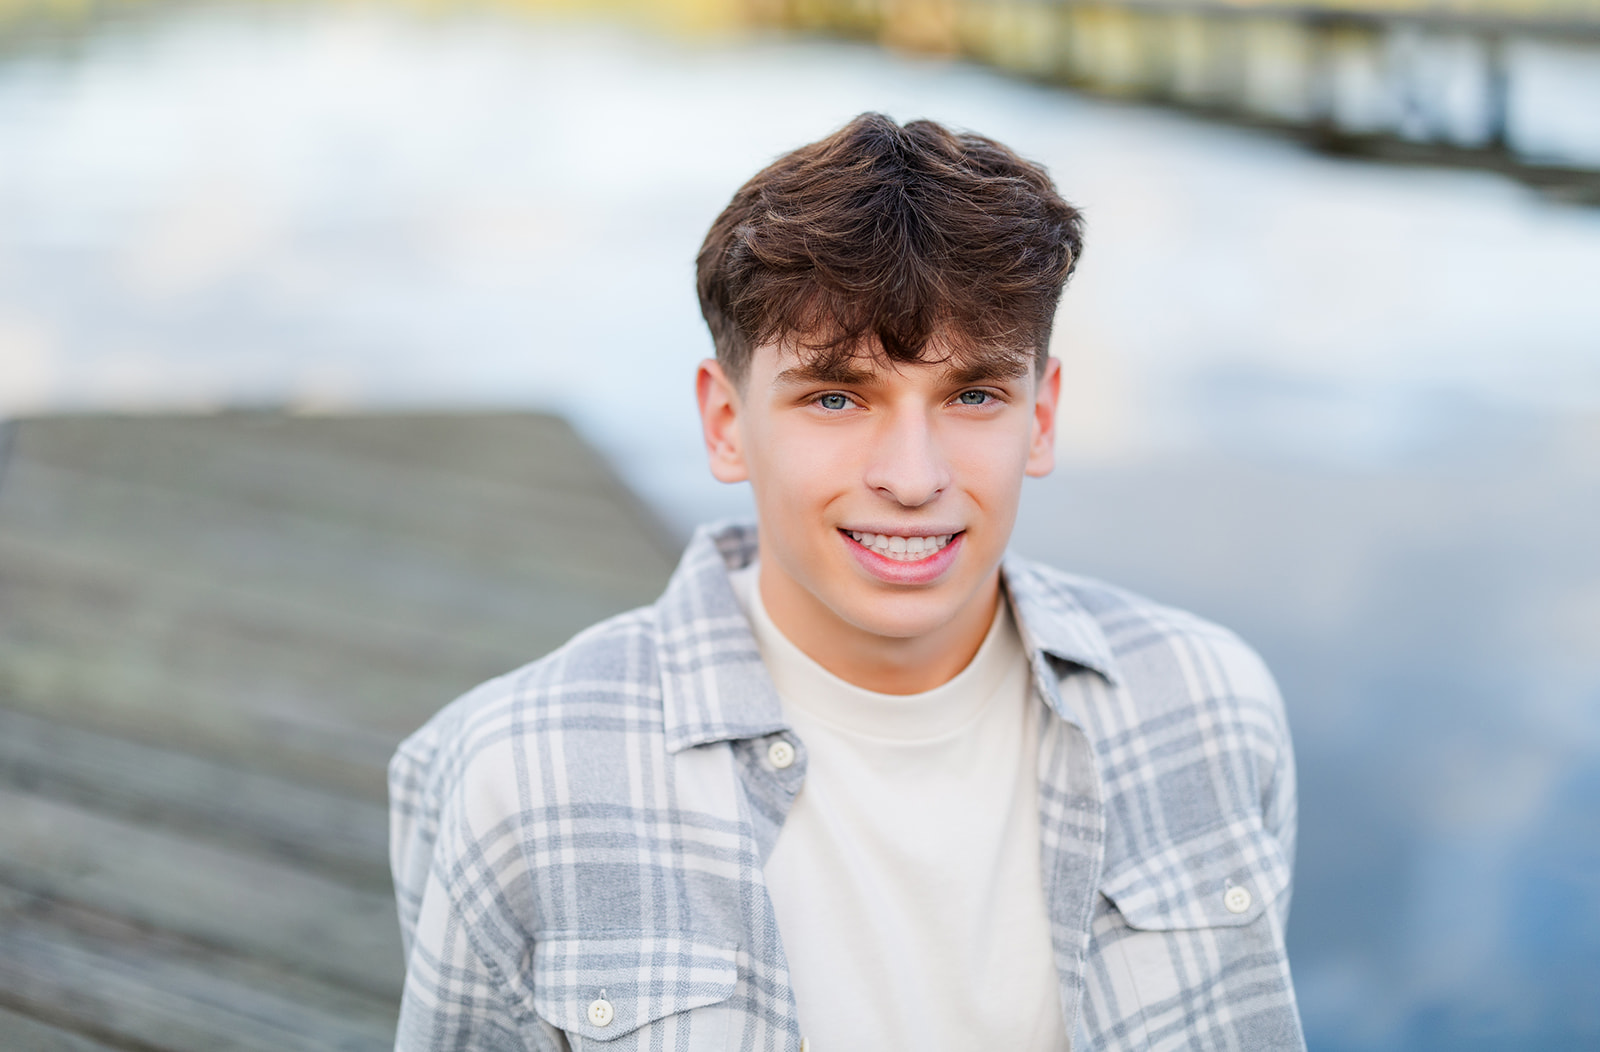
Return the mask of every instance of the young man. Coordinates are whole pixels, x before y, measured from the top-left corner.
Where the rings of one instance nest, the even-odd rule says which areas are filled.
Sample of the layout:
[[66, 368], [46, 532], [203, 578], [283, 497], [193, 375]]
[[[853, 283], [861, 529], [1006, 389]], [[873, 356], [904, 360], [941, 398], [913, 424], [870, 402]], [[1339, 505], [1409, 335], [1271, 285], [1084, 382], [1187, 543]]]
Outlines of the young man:
[[1295, 816], [1294, 770], [1280, 698], [1259, 658], [1226, 630], [1120, 590], [1005, 556], [1024, 477], [1051, 470], [1060, 367], [1046, 352], [1056, 302], [1081, 250], [1080, 219], [1040, 170], [989, 139], [869, 114], [755, 175], [715, 222], [698, 257], [700, 298], [718, 352], [696, 381], [710, 466], [717, 479], [752, 483], [757, 524], [700, 530], [659, 602], [595, 626], [550, 656], [468, 693], [402, 745], [391, 766], [394, 871], [409, 961], [397, 1049], [912, 1050], [1275, 1049], [1303, 1047], [1284, 946]]

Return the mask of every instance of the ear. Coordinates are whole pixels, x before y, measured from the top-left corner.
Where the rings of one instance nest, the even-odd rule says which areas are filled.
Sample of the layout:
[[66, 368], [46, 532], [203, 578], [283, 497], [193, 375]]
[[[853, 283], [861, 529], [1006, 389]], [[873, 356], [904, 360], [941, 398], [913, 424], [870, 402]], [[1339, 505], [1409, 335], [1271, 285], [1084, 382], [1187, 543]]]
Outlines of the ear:
[[1047, 360], [1045, 372], [1040, 378], [1034, 408], [1029, 454], [1024, 473], [1031, 477], [1041, 477], [1050, 473], [1054, 466], [1056, 435], [1055, 428], [1061, 380], [1059, 359], [1052, 357]]
[[738, 425], [739, 402], [737, 390], [715, 359], [705, 359], [699, 365], [696, 377], [696, 391], [702, 423], [703, 435], [711, 471], [714, 477], [725, 484], [747, 480], [748, 474], [744, 460]]

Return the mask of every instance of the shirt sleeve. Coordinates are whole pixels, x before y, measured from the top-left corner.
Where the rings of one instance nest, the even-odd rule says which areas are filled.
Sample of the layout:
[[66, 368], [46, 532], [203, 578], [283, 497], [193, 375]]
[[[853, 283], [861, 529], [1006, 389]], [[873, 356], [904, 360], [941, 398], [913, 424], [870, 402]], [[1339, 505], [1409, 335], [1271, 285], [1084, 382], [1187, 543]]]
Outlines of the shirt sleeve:
[[434, 729], [430, 723], [402, 743], [388, 765], [390, 864], [404, 952], [410, 955], [424, 890], [428, 880], [438, 833], [438, 807], [429, 785], [429, 775], [436, 752]]
[[[407, 957], [405, 982], [395, 1044], [395, 1052], [468, 1052], [543, 1052], [567, 1047], [564, 1041], [552, 1043], [544, 1028], [517, 1019], [505, 985], [474, 947], [459, 907], [451, 903], [442, 882], [430, 881], [423, 895]], [[531, 1044], [522, 1036], [538, 1033], [538, 1038]]]
[[1290, 879], [1284, 890], [1275, 901], [1280, 926], [1286, 928], [1293, 886], [1292, 876], [1297, 838], [1297, 792], [1296, 769], [1291, 738], [1282, 699], [1275, 681], [1263, 664], [1262, 671], [1265, 678], [1274, 719], [1275, 739], [1272, 764], [1263, 777], [1261, 803], [1263, 827], [1278, 841], [1290, 871]]
[[389, 765], [391, 865], [405, 956], [406, 973], [395, 1043], [396, 1052], [564, 1052], [568, 1046], [563, 1036], [518, 1003], [503, 975], [481, 953], [477, 941], [485, 937], [518, 938], [513, 926], [500, 915], [499, 874], [484, 863], [483, 846], [473, 832], [462, 801], [458, 779], [447, 776], [449, 750], [441, 750], [437, 743], [450, 740], [452, 728], [431, 723], [402, 744]]

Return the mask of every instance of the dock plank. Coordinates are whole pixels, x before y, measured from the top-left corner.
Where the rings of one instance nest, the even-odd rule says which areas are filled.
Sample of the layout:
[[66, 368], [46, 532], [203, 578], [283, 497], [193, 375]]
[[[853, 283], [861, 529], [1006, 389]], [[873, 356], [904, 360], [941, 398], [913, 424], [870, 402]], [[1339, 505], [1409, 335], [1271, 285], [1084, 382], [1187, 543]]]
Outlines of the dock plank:
[[[565, 500], [549, 499], [565, 511], [548, 513], [527, 502], [496, 502], [481, 495], [461, 510], [466, 497], [414, 477], [404, 479], [414, 498], [451, 512], [429, 532], [396, 530], [382, 515], [371, 525], [232, 502], [222, 496], [171, 491], [88, 474], [71, 473], [23, 461], [8, 468], [8, 485], [31, 491], [26, 505], [7, 509], [0, 526], [6, 533], [51, 538], [95, 552], [102, 561], [135, 560], [184, 579], [210, 571], [222, 571], [235, 586], [295, 593], [392, 618], [426, 616], [438, 599], [473, 605], [471, 592], [464, 592], [440, 572], [516, 582], [567, 584], [605, 593], [633, 595], [640, 576], [659, 571], [653, 555], [628, 538], [617, 507], [602, 504], [593, 516], [575, 516]], [[367, 586], [355, 593], [337, 586], [345, 580]]]
[[[77, 463], [91, 459], [82, 445], [89, 423], [48, 421], [18, 426], [0, 505], [0, 588], [16, 600], [0, 607], [0, 693], [8, 704], [40, 716], [132, 738], [181, 736], [186, 747], [269, 772], [382, 798], [382, 766], [398, 739], [451, 695], [552, 648], [585, 624], [652, 597], [670, 568], [654, 530], [628, 516], [622, 500], [606, 518], [610, 532], [632, 529], [632, 539], [617, 542], [592, 529], [552, 532], [548, 524], [568, 502], [532, 486], [516, 508], [438, 491], [443, 471], [390, 478], [391, 505], [370, 527], [406, 519], [397, 509], [459, 508], [453, 544], [437, 536], [430, 544], [228, 500], [225, 493], [186, 494], [94, 473], [72, 474], [29, 459], [62, 431], [80, 444], [66, 450]], [[544, 553], [519, 560], [483, 555], [476, 524], [512, 522], [523, 550]], [[156, 425], [138, 422], [121, 442], [100, 435], [110, 467], [121, 469]], [[286, 430], [247, 419], [220, 422], [213, 429], [237, 446], [240, 432], [279, 435]], [[411, 419], [345, 425], [338, 433], [405, 433]], [[319, 474], [297, 463], [273, 476], [281, 489]], [[240, 455], [221, 439], [205, 448], [231, 465]], [[359, 503], [360, 488], [327, 486]], [[145, 459], [160, 462], [168, 454], [159, 447]], [[618, 488], [606, 473], [600, 489]]]
[[8, 705], [44, 718], [157, 745], [173, 745], [253, 769], [383, 800], [382, 769], [396, 742], [447, 698], [561, 642], [561, 631], [529, 632], [525, 650], [455, 647], [452, 640], [417, 630], [399, 629], [218, 587], [173, 588], [135, 569], [75, 564], [0, 538], [0, 587], [11, 600], [0, 609], [0, 694]]
[[519, 413], [320, 418], [248, 412], [207, 417], [68, 417], [0, 424], [0, 1014], [0, 1049], [381, 1049], [391, 1044], [402, 964], [387, 864], [386, 762], [399, 740], [460, 691], [539, 656], [595, 620], [654, 598], [671, 571], [677, 545], [578, 434], [557, 418]]
[[137, 925], [173, 932], [250, 960], [273, 960], [288, 968], [380, 996], [398, 996], [403, 966], [392, 895], [351, 887], [315, 873], [164, 830], [101, 815], [73, 804], [0, 788], [0, 842], [7, 846], [0, 858], [0, 881], [14, 888], [122, 917]]
[[357, 886], [383, 891], [389, 887], [386, 811], [381, 805], [168, 749], [158, 749], [0, 709], [0, 786], [67, 801], [127, 820], [174, 830], [335, 876]]
[[[194, 422], [134, 421], [126, 423], [120, 449], [103, 440], [91, 447], [78, 432], [97, 430], [84, 421], [48, 421], [49, 427], [20, 427], [11, 454], [12, 472], [33, 470], [74, 480], [66, 495], [88, 494], [87, 480], [97, 478], [159, 495], [188, 515], [198, 510], [186, 501], [268, 514], [283, 521], [299, 519], [353, 527], [368, 538], [404, 537], [419, 545], [433, 543], [463, 558], [478, 556], [497, 568], [529, 559], [555, 570], [623, 577], [671, 554], [653, 540], [660, 531], [640, 532], [641, 511], [635, 499], [568, 430], [543, 426], [517, 443], [525, 451], [519, 476], [504, 471], [487, 474], [466, 451], [454, 466], [408, 463], [352, 453], [352, 437], [379, 429], [335, 425], [342, 422], [285, 418], [270, 426], [244, 418], [225, 428], [197, 426]], [[601, 564], [528, 542], [529, 530], [578, 544], [615, 543], [613, 558]], [[384, 433], [404, 434], [412, 427], [439, 429], [435, 419], [398, 418]], [[542, 452], [534, 443], [564, 433], [565, 438]], [[92, 528], [107, 524], [92, 514], [75, 520]], [[312, 441], [318, 433], [340, 440], [336, 446]], [[641, 538], [650, 545], [643, 553], [633, 550]], [[118, 521], [114, 536], [125, 536], [126, 524]], [[39, 512], [49, 513], [54, 505], [40, 502]]]
[[0, 1047], [7, 1052], [115, 1052], [105, 1045], [0, 1007]]
[[[232, 413], [219, 416], [75, 416], [26, 421], [27, 439], [18, 443], [19, 459], [41, 459], [132, 481], [162, 481], [211, 493], [261, 491], [267, 503], [300, 503], [322, 495], [321, 506], [336, 515], [360, 514], [368, 505], [351, 502], [317, 480], [349, 484], [348, 468], [358, 464], [366, 471], [385, 466], [416, 474], [434, 474], [443, 484], [493, 483], [515, 493], [560, 491], [580, 496], [596, 496], [626, 503], [635, 499], [600, 457], [560, 418], [533, 413], [385, 414], [379, 427], [374, 416], [290, 416], [274, 413]], [[237, 456], [258, 458], [274, 470], [239, 473], [229, 467]], [[367, 489], [368, 497], [385, 497], [381, 490]]]
[[396, 1010], [392, 1003], [312, 978], [212, 951], [102, 915], [6, 889], [0, 892], [0, 1002], [13, 1011], [108, 1044], [187, 1052], [320, 1052], [331, 1049], [374, 1052], [392, 1047]]

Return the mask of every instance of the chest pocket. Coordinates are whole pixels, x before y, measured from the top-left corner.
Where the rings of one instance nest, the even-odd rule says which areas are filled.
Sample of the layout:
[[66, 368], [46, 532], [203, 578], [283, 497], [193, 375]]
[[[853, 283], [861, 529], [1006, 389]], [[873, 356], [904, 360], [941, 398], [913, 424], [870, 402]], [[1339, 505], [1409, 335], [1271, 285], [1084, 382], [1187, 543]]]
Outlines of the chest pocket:
[[1085, 1008], [1100, 1049], [1146, 1049], [1170, 1041], [1173, 1020], [1182, 1020], [1190, 1042], [1177, 1048], [1249, 1047], [1283, 1049], [1303, 1048], [1284, 949], [1282, 924], [1291, 868], [1277, 840], [1251, 819], [1222, 827], [1136, 859], [1108, 863], [1093, 924], [1091, 962], [1085, 988]]
[[1248, 926], [1287, 891], [1291, 869], [1278, 841], [1252, 820], [1224, 826], [1179, 845], [1108, 867], [1100, 888], [1131, 928], [1156, 931]]
[[725, 1050], [731, 1027], [729, 1001], [737, 985], [736, 947], [683, 932], [602, 931], [593, 933], [551, 932], [536, 936], [533, 957], [533, 1008], [544, 1021], [565, 1033], [574, 1052], [591, 1048], [627, 1050], [665, 1046], [685, 1050]]

